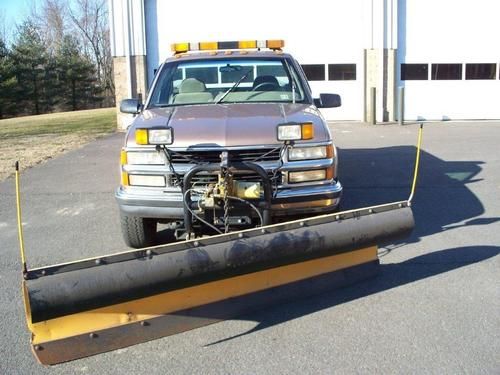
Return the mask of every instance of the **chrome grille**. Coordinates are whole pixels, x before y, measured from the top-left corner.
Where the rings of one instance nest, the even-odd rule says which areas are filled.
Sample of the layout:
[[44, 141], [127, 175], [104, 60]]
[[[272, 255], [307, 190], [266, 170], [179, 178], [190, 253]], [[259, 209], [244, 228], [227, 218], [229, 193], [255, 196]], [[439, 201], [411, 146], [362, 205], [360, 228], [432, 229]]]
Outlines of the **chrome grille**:
[[[191, 180], [192, 186], [205, 186], [209, 184], [215, 184], [218, 180], [218, 174], [212, 174], [200, 173], [193, 176]], [[262, 180], [260, 176], [254, 173], [248, 173], [238, 173], [232, 177], [233, 179], [238, 181], [253, 182], [261, 182]], [[278, 172], [276, 175], [277, 183], [280, 184], [282, 183], [281, 172]], [[173, 174], [171, 177], [172, 184], [177, 185], [177, 180]], [[268, 177], [272, 180], [273, 176], [273, 172], [268, 172]], [[180, 177], [183, 178], [182, 174]]]
[[[249, 161], [278, 161], [280, 157], [280, 147], [275, 148], [252, 149], [248, 150], [229, 150], [229, 160], [234, 162]], [[213, 151], [171, 151], [171, 158], [173, 163], [178, 164], [193, 164], [202, 162], [203, 163], [219, 163], [221, 160], [220, 155], [223, 150]]]

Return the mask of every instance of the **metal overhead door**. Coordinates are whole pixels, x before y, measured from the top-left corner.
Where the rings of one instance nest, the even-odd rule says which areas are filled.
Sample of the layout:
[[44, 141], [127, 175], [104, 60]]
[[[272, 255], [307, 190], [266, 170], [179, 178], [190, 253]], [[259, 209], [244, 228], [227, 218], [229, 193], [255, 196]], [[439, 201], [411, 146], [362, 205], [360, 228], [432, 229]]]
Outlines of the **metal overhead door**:
[[398, 85], [405, 88], [405, 119], [426, 120], [487, 119], [500, 119], [500, 107], [497, 102], [500, 97], [500, 83], [499, 76], [500, 44], [494, 42], [494, 36], [499, 34], [498, 19], [498, 11], [500, 7], [495, 0], [480, 0], [464, 3], [451, 0], [442, 0], [438, 2], [431, 0], [401, 0], [399, 10], [400, 25], [399, 30], [400, 47], [398, 51]]

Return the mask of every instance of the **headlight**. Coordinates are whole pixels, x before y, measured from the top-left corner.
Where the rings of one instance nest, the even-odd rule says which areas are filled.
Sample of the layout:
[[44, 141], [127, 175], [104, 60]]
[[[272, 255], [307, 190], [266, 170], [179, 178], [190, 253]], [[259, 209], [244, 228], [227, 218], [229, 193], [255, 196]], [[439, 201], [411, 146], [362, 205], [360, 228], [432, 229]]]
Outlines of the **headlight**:
[[172, 128], [168, 128], [164, 129], [150, 129], [148, 133], [148, 140], [150, 144], [162, 144], [166, 145], [174, 143], [173, 142]]
[[288, 177], [288, 182], [290, 183], [294, 183], [309, 182], [314, 181], [325, 180], [327, 176], [326, 177], [326, 172], [325, 168], [320, 170], [303, 171], [297, 172], [289, 172]]
[[134, 175], [130, 174], [128, 177], [130, 187], [131, 186], [139, 186], [160, 187], [164, 187], [165, 185], [165, 177], [163, 176], [145, 175]]
[[293, 147], [288, 150], [288, 158], [290, 161], [297, 160], [324, 159], [327, 158], [327, 146], [318, 146], [316, 147]]
[[141, 129], [136, 129], [135, 134], [136, 143], [142, 145], [151, 144], [155, 144], [168, 145], [173, 143], [173, 132], [172, 128], [166, 128]]
[[308, 140], [314, 138], [314, 127], [313, 123], [301, 123], [297, 124], [282, 124], [278, 125], [277, 130], [277, 137], [279, 141]]
[[165, 158], [163, 154], [158, 152], [127, 152], [127, 163], [131, 165], [165, 165]]

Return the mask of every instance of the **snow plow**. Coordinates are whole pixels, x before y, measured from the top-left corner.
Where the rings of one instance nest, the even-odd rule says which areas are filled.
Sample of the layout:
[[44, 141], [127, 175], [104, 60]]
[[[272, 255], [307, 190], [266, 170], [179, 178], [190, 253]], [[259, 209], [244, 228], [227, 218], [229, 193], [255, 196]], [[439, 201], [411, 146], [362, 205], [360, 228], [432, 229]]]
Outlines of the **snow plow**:
[[377, 243], [391, 241], [408, 236], [414, 227], [413, 215], [407, 201], [321, 216], [177, 243], [29, 270], [24, 274], [23, 287], [28, 326], [32, 334], [32, 346], [36, 357], [43, 364], [54, 364], [111, 350], [191, 329], [233, 317], [268, 304], [299, 297], [312, 291], [317, 294], [326, 288], [347, 284], [374, 275], [378, 267]]
[[51, 365], [108, 351], [178, 333], [237, 316], [264, 306], [328, 290], [376, 275], [378, 268], [377, 244], [390, 242], [408, 236], [414, 228], [411, 200], [415, 189], [422, 129], [420, 129], [414, 178], [409, 200], [296, 220], [212, 236], [194, 238], [179, 242], [39, 268], [27, 269], [24, 251], [19, 190], [19, 172], [16, 166], [16, 184], [19, 230], [23, 275], [22, 286], [28, 327], [32, 334], [32, 350], [41, 364]]

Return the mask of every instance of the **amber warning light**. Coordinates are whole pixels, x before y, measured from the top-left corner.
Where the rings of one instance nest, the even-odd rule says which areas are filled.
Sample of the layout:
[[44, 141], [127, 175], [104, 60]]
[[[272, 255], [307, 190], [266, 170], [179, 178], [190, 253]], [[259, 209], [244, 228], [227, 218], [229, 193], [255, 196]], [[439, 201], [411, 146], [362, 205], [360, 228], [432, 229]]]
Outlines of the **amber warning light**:
[[180, 43], [175, 43], [171, 45], [172, 51], [176, 53], [182, 53], [190, 51], [222, 50], [247, 49], [255, 49], [266, 48], [274, 50], [281, 50], [284, 46], [284, 40], [248, 40], [246, 41], [237, 41], [215, 42], [198, 42], [190, 43], [186, 42]]

